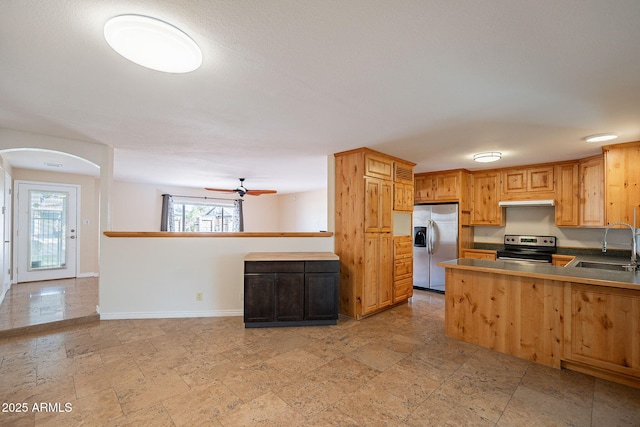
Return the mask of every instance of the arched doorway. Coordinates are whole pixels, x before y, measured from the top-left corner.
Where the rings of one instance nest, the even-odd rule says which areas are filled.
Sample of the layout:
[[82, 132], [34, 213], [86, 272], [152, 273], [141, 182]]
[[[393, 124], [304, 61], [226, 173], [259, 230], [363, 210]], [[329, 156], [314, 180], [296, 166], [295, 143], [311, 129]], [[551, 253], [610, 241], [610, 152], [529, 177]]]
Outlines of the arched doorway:
[[[6, 265], [9, 259], [10, 268], [4, 268], [10, 281], [8, 287], [6, 276], [3, 281], [4, 300], [0, 306], [0, 330], [9, 326], [13, 329], [58, 322], [91, 315], [97, 316], [99, 260], [98, 256], [100, 225], [100, 167], [93, 162], [65, 152], [38, 148], [14, 148], [0, 151], [4, 168], [0, 173], [4, 178], [4, 191], [0, 199], [3, 208], [4, 244], [0, 251], [0, 265]], [[51, 202], [70, 188], [77, 191], [77, 210], [77, 222], [65, 230], [61, 230], [59, 217], [64, 217], [62, 210]], [[47, 266], [42, 264], [35, 252], [46, 251], [45, 259], [55, 258], [51, 248], [57, 246], [63, 248], [63, 254], [68, 257], [57, 265]], [[72, 273], [59, 275], [70, 264], [76, 264]], [[56, 238], [53, 230], [62, 231]], [[52, 280], [66, 276], [67, 280]], [[71, 252], [72, 247], [77, 248], [77, 252]], [[21, 185], [11, 185], [17, 182]]]

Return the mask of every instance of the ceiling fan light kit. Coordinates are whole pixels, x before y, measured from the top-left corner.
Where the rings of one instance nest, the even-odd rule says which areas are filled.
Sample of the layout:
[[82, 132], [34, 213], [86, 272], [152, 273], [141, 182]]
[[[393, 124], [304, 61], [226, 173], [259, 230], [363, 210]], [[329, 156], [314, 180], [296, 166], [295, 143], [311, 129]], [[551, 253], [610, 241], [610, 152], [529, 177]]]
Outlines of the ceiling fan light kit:
[[234, 189], [205, 188], [206, 190], [225, 193], [237, 193], [241, 198], [245, 196], [243, 195], [257, 196], [265, 194], [275, 194], [278, 192], [275, 190], [252, 190], [248, 189], [244, 186], [244, 182], [245, 178], [239, 178], [240, 182], [240, 186]]

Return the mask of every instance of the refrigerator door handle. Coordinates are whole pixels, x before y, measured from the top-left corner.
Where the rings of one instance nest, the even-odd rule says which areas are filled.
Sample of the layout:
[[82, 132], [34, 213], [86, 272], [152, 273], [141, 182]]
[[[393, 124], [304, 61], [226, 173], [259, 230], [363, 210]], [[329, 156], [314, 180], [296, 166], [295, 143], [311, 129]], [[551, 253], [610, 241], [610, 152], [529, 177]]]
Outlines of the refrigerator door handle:
[[435, 241], [434, 243], [435, 235], [435, 224], [433, 220], [430, 220], [428, 224], [429, 236], [429, 241], [428, 245], [429, 245], [428, 251], [430, 255], [434, 253], [434, 247]]

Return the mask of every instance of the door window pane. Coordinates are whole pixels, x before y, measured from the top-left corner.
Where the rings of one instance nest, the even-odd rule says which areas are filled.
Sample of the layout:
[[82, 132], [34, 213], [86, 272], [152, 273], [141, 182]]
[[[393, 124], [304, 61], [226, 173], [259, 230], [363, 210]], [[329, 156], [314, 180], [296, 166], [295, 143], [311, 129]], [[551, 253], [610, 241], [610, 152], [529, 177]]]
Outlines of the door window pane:
[[66, 225], [67, 209], [69, 194], [65, 192], [41, 191], [29, 190], [29, 207], [30, 239], [28, 268], [31, 270], [61, 268], [66, 265]]

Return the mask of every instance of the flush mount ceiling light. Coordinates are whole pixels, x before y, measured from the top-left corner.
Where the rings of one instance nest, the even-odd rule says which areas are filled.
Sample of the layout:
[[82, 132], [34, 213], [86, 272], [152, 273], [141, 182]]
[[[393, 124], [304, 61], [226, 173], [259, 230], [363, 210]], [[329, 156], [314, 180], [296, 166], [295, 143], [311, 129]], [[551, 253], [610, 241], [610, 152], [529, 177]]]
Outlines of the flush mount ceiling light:
[[202, 52], [196, 43], [184, 32], [172, 25], [154, 18], [140, 15], [121, 15], [108, 20], [104, 27], [104, 35], [107, 42], [114, 50], [127, 59], [135, 63], [154, 70], [170, 73], [187, 73], [198, 69], [202, 62]]
[[585, 137], [586, 142], [603, 142], [615, 139], [619, 136], [618, 135], [614, 133], [601, 133], [603, 134], [598, 134], [592, 135]]
[[484, 152], [482, 153], [478, 153], [473, 155], [473, 157], [474, 161], [484, 163], [493, 162], [501, 159], [502, 153], [498, 152]]

